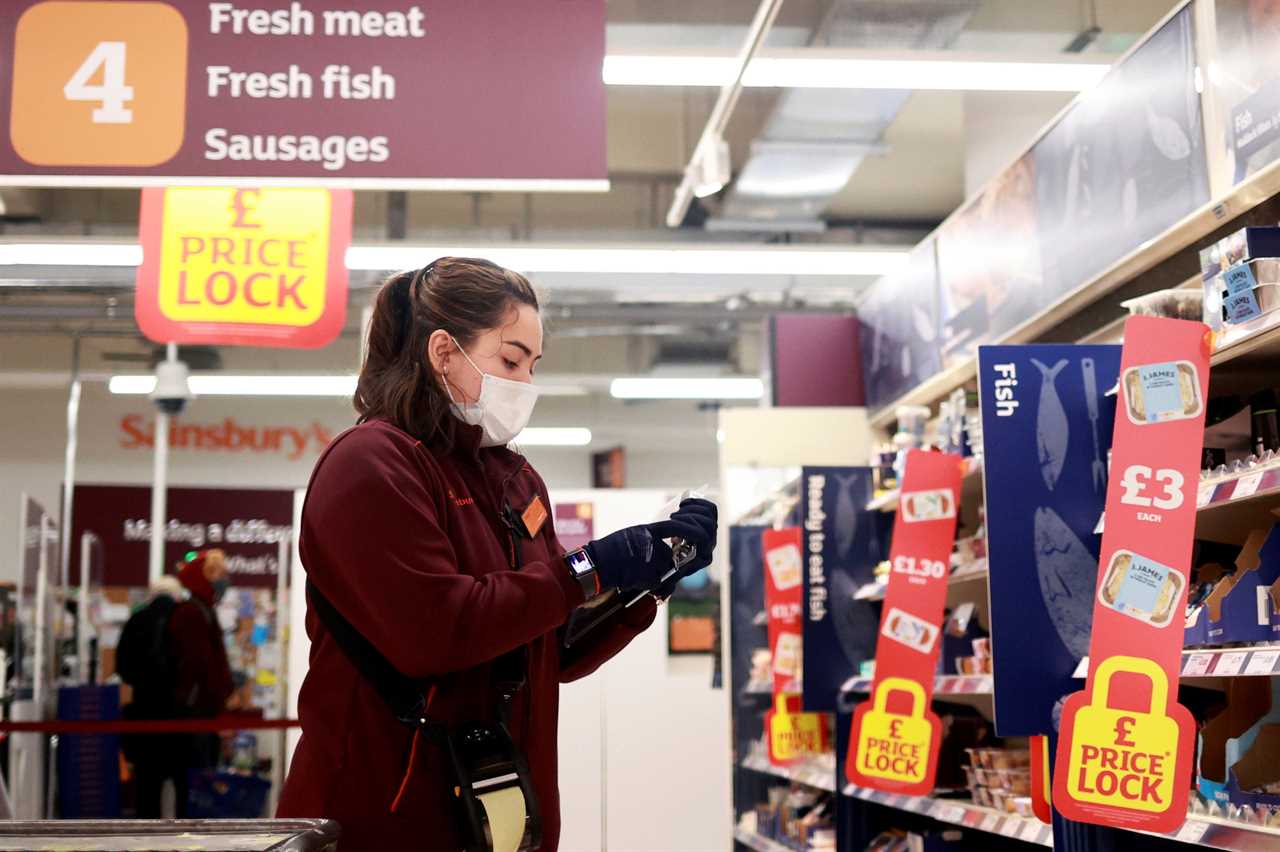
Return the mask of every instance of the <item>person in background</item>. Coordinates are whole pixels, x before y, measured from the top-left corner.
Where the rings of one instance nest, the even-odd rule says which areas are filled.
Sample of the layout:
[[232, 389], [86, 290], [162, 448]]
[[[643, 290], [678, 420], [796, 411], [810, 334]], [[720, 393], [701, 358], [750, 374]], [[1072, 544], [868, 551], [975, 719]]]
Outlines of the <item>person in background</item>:
[[[133, 615], [122, 634], [117, 665], [122, 677], [134, 687], [133, 700], [125, 712], [128, 719], [165, 719], [214, 718], [226, 708], [234, 690], [233, 679], [215, 606], [228, 587], [226, 561], [221, 549], [197, 552], [177, 568], [177, 581], [186, 594], [180, 602], [170, 588], [160, 590], [146, 607]], [[212, 733], [129, 736], [124, 744], [127, 756], [135, 767], [138, 818], [159, 818], [165, 781], [174, 782], [176, 817], [184, 816], [190, 772], [215, 766], [220, 748], [220, 736]]]
[[[541, 821], [541, 851], [556, 852], [560, 830], [557, 778], [557, 726], [559, 685], [590, 675], [654, 621], [658, 597], [667, 597], [677, 580], [711, 564], [717, 521], [715, 504], [687, 498], [668, 520], [622, 529], [567, 554], [552, 528], [547, 487], [525, 457], [507, 447], [527, 424], [538, 392], [531, 381], [544, 344], [537, 298], [525, 277], [483, 259], [448, 257], [392, 278], [378, 294], [355, 398], [360, 423], [331, 442], [315, 466], [302, 515], [300, 548], [308, 579], [307, 632], [311, 640], [310, 663], [298, 702], [302, 733], [280, 801], [278, 816], [334, 818], [340, 825], [343, 850], [413, 849], [460, 850], [464, 844], [457, 789], [461, 780], [445, 752], [464, 753], [481, 739], [454, 740], [455, 732], [504, 722], [518, 756], [504, 750], [514, 763], [524, 759]], [[607, 617], [566, 648], [564, 630], [572, 612], [603, 589], [633, 590], [621, 598], [640, 601]], [[424, 692], [414, 715], [400, 716], [376, 687], [392, 670]], [[679, 539], [682, 553], [678, 567], [669, 541]], [[509, 784], [512, 774], [486, 781]]]

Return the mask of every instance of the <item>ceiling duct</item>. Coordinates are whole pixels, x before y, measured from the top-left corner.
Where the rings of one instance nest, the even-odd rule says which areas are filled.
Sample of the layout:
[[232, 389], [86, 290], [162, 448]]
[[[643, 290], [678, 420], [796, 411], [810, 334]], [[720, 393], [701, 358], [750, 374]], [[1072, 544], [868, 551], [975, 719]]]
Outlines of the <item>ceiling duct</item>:
[[[752, 143], [750, 157], [740, 171], [716, 219], [709, 221], [708, 228], [775, 231], [784, 226], [797, 231], [822, 229], [821, 217], [834, 195], [842, 191], [864, 158], [884, 151], [883, 135], [912, 92], [908, 91], [819, 89], [790, 89], [782, 94], [761, 136]], [[936, 50], [950, 47], [981, 3], [977, 0], [836, 0], [810, 42], [811, 46], [889, 50]]]

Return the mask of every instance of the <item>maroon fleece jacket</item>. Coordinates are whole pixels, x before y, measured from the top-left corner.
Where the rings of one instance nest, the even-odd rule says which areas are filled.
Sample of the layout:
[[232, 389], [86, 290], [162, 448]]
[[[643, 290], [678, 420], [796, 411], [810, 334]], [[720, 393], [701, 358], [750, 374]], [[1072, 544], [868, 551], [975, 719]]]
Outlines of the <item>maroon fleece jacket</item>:
[[[510, 539], [500, 514], [504, 497], [519, 514], [538, 496], [551, 514], [546, 485], [523, 457], [504, 448], [479, 449], [480, 428], [459, 427], [456, 447], [447, 451], [426, 446], [385, 421], [369, 421], [343, 433], [323, 452], [313, 473], [303, 510], [300, 551], [308, 577], [325, 597], [403, 674], [437, 684], [430, 715], [447, 723], [495, 719], [490, 662], [523, 644], [528, 647], [528, 682], [511, 707], [511, 735], [527, 756], [542, 815], [544, 852], [556, 852], [560, 830], [557, 779], [558, 685], [590, 674], [653, 621], [656, 606], [649, 600], [607, 623], [569, 650], [562, 651], [557, 632], [584, 594], [566, 570], [550, 518], [534, 538], [521, 538], [522, 569], [511, 570]], [[403, 848], [460, 851], [445, 758], [440, 748], [423, 742], [410, 766], [411, 730], [396, 720], [309, 608], [305, 625], [311, 641], [310, 666], [298, 700], [302, 733], [279, 805], [279, 816], [332, 818], [341, 823], [343, 851]], [[407, 774], [403, 795], [395, 812], [390, 809]]]

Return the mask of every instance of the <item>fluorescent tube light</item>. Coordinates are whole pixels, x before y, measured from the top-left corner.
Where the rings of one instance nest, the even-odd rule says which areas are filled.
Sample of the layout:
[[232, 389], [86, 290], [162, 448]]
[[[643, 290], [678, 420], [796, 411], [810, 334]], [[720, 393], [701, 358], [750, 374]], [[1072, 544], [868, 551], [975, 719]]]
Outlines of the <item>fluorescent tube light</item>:
[[[189, 382], [190, 390], [198, 396], [291, 396], [346, 397], [353, 395], [356, 385], [356, 376], [349, 375], [191, 375]], [[148, 395], [154, 387], [155, 379], [149, 375], [117, 375], [108, 380], [108, 389], [112, 394], [127, 395]]]
[[517, 271], [552, 273], [607, 273], [745, 275], [878, 276], [897, 270], [906, 263], [908, 248], [767, 248], [756, 246], [664, 246], [660, 247], [484, 246], [421, 245], [417, 246], [352, 246], [347, 253], [347, 265], [350, 270], [383, 271], [416, 268], [440, 256], [480, 256]]
[[617, 378], [611, 383], [610, 392], [615, 399], [688, 399], [695, 400], [728, 399], [753, 400], [762, 398], [764, 391], [763, 381], [758, 378], [735, 377], [731, 378]]
[[592, 433], [590, 429], [579, 427], [526, 427], [516, 438], [513, 443], [519, 446], [585, 446], [590, 444], [592, 440]]
[[[655, 245], [633, 247], [496, 245], [487, 246], [413, 245], [352, 246], [345, 257], [350, 271], [388, 271], [417, 268], [440, 256], [481, 256], [518, 271], [552, 273], [608, 273], [741, 275], [878, 276], [897, 270], [906, 262], [908, 247], [833, 248], [821, 247], [775, 248], [754, 245]], [[136, 266], [142, 259], [141, 247], [134, 244], [52, 243], [0, 243], [0, 265], [79, 266]]]
[[109, 267], [127, 267], [140, 265], [143, 258], [142, 246], [135, 244], [50, 242], [46, 243], [14, 243], [0, 244], [0, 265], [100, 266]]
[[[915, 90], [1080, 92], [1094, 86], [1111, 68], [1107, 64], [930, 59], [876, 59], [760, 56], [754, 59], [744, 73], [743, 85], [756, 87]], [[606, 55], [602, 75], [607, 85], [688, 86], [722, 86], [731, 83], [736, 61], [731, 57], [650, 55]]]
[[[353, 395], [356, 387], [357, 377], [353, 375], [197, 375], [190, 376], [189, 385], [193, 393], [199, 396], [317, 396], [348, 397]], [[152, 375], [115, 375], [108, 380], [109, 392], [116, 395], [149, 395], [154, 388], [156, 378]], [[585, 386], [571, 384], [551, 384], [545, 386], [537, 384], [541, 396], [584, 396], [590, 392]]]

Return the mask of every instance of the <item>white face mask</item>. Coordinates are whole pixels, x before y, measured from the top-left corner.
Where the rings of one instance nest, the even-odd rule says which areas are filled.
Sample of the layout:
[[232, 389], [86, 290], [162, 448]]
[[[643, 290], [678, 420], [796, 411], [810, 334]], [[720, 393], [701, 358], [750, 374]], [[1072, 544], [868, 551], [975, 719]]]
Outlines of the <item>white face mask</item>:
[[483, 433], [481, 447], [503, 446], [509, 443], [527, 426], [538, 397], [538, 389], [531, 384], [500, 378], [481, 371], [454, 338], [455, 344], [465, 359], [481, 376], [481, 389], [476, 403], [460, 403], [455, 400], [447, 381], [446, 386], [456, 416], [467, 424], [481, 426]]

